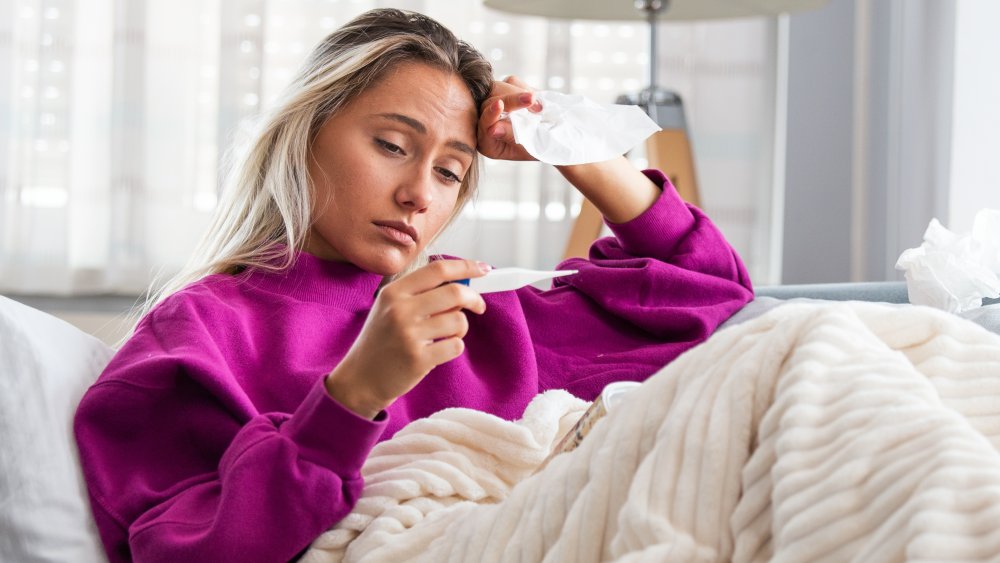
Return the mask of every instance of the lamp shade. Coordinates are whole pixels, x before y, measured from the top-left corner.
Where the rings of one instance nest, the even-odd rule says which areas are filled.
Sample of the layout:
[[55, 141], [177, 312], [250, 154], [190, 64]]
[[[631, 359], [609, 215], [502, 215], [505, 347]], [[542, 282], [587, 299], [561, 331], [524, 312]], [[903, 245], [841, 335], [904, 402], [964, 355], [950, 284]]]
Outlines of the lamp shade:
[[[486, 7], [518, 14], [542, 16], [552, 18], [602, 20], [648, 20], [648, 12], [638, 8], [633, 0], [483, 0]], [[675, 20], [694, 20], [776, 15], [783, 13], [817, 8], [825, 4], [828, 0], [669, 0], [663, 0], [667, 8], [657, 13], [657, 18]]]

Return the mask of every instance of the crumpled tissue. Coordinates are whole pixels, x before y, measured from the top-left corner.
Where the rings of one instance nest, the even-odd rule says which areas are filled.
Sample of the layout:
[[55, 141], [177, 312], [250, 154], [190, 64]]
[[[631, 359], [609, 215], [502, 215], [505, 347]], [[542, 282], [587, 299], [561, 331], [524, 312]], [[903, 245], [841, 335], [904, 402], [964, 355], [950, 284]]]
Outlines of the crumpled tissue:
[[514, 111], [509, 114], [515, 140], [539, 161], [554, 165], [567, 165], [606, 161], [624, 154], [660, 128], [638, 105], [602, 104], [578, 95], [568, 95], [551, 91], [538, 91], [534, 97], [541, 103], [542, 110], [536, 113], [525, 109]]
[[942, 226], [937, 219], [932, 219], [924, 234], [924, 241], [920, 247], [905, 250], [900, 256], [895, 269], [904, 271], [910, 303], [925, 305], [955, 313], [962, 312], [982, 306], [982, 298], [994, 298], [1000, 295], [1000, 210], [984, 209], [977, 212], [971, 233], [959, 235]]

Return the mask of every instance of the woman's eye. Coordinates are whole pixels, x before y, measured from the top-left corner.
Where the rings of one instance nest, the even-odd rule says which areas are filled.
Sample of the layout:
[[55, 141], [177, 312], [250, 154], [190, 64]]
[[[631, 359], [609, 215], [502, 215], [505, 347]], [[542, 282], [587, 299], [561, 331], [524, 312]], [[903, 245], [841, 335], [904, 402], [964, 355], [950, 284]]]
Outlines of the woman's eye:
[[385, 150], [393, 154], [404, 155], [405, 153], [401, 147], [390, 142], [380, 139], [374, 139], [378, 145]]
[[462, 182], [462, 179], [458, 175], [451, 171], [445, 168], [438, 168], [438, 172], [450, 183]]

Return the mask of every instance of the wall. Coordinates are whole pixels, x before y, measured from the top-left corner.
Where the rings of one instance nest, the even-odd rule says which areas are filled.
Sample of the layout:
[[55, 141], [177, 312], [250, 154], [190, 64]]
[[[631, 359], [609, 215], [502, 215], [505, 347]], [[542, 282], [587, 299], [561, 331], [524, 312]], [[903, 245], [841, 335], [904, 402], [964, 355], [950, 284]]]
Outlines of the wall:
[[957, 4], [956, 28], [954, 113], [953, 117], [949, 212], [947, 226], [957, 231], [970, 230], [975, 212], [984, 207], [1000, 209], [1000, 174], [997, 162], [1000, 150], [1000, 72], [997, 57], [1000, 52], [1000, 34], [996, 29], [1000, 16], [1000, 3], [995, 0], [964, 0]]
[[930, 218], [948, 218], [952, 152], [953, 74], [955, 65], [956, 3], [931, 0], [832, 0], [822, 9], [790, 17], [788, 51], [787, 149], [785, 163], [782, 282], [789, 283], [901, 280], [893, 265], [903, 249], [919, 245]]
[[850, 255], [852, 70], [853, 2], [832, 0], [827, 6], [819, 10], [791, 16], [788, 44], [787, 134], [786, 141], [783, 242], [781, 281], [786, 284], [846, 280], [850, 269]]

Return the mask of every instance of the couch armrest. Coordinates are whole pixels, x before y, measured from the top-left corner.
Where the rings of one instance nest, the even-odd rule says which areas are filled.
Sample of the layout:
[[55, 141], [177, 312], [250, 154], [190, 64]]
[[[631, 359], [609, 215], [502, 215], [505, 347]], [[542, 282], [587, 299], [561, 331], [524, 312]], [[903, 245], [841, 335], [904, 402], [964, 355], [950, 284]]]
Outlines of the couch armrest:
[[[885, 302], [892, 303], [909, 303], [906, 282], [900, 281], [886, 281], [884, 282], [854, 282], [811, 284], [761, 286], [755, 289], [755, 294], [760, 297], [771, 297], [779, 299], [806, 298], [842, 301], [852, 300]], [[983, 298], [983, 305], [1000, 303], [1000, 298]]]
[[885, 282], [856, 282], [786, 285], [764, 286], [755, 289], [756, 295], [781, 299], [806, 298], [842, 301], [852, 300], [885, 302], [892, 303], [908, 303], [908, 297], [906, 283], [901, 281], [889, 281]]

